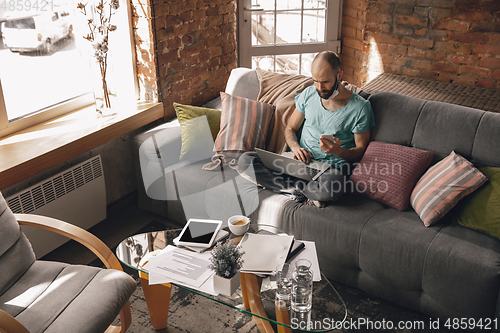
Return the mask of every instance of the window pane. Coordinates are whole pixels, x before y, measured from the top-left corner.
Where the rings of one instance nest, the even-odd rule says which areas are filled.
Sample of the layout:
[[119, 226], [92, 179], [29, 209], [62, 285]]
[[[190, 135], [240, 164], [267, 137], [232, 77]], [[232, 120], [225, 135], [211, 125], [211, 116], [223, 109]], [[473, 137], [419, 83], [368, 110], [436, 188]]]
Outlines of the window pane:
[[297, 9], [301, 9], [302, 7], [302, 0], [277, 0], [277, 10], [282, 10]]
[[258, 57], [254, 56], [253, 58], [252, 56], [252, 69], [260, 68], [260, 69], [268, 71], [274, 72], [274, 56], [266, 56]]
[[326, 8], [326, 0], [304, 0], [304, 8], [307, 9], [313, 8], [317, 9], [322, 8]]
[[0, 76], [9, 122], [91, 91], [88, 61], [84, 60], [78, 47], [81, 38], [73, 37], [75, 28], [75, 11], [76, 5], [68, 5], [63, 8], [54, 3], [53, 8], [49, 3], [42, 12], [42, 2], [26, 1], [23, 6], [38, 4], [38, 10], [22, 13], [24, 17], [20, 18], [18, 13], [8, 11], [2, 14], [1, 20], [6, 20], [2, 25], [3, 47], [0, 51]]
[[295, 74], [299, 74], [299, 55], [297, 54], [295, 55], [277, 55], [276, 58], [276, 72], [278, 73]]
[[273, 10], [275, 9], [274, 4], [275, 6], [275, 1], [273, 0], [252, 0], [251, 3], [252, 8], [256, 9], [257, 8], [265, 10]]
[[267, 45], [274, 44], [274, 34], [275, 28], [274, 15], [271, 13], [261, 13], [257, 12], [252, 14], [252, 45]]
[[301, 42], [301, 15], [300, 11], [298, 12], [282, 12], [277, 14], [277, 19], [276, 30], [277, 28], [276, 44], [283, 44], [296, 43], [296, 44]]
[[325, 42], [325, 10], [319, 10], [317, 11], [313, 10], [304, 11], [304, 27], [302, 43], [315, 42]]
[[301, 72], [300, 74], [308, 76], [311, 76], [311, 68], [312, 62], [316, 54], [314, 53], [308, 53], [306, 54], [302, 54], [301, 57]]

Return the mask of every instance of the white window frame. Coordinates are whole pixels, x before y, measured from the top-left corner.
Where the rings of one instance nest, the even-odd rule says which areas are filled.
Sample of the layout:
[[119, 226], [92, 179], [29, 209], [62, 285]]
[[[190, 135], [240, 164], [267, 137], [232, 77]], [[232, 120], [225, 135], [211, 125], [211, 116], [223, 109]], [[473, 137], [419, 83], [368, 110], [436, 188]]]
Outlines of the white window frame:
[[325, 35], [325, 42], [291, 44], [263, 45], [252, 46], [251, 16], [252, 12], [261, 11], [261, 9], [251, 7], [251, 0], [238, 0], [238, 51], [239, 67], [245, 67], [252, 68], [252, 57], [257, 56], [289, 55], [296, 54], [317, 53], [322, 51], [329, 50], [340, 53], [340, 36], [342, 5], [340, 0], [326, 0]]
[[[116, 15], [116, 21], [115, 23], [118, 27], [117, 31], [113, 33], [113, 38], [119, 39], [119, 43], [125, 45], [120, 51], [120, 56], [114, 58], [114, 62], [115, 74], [119, 73], [120, 77], [118, 81], [124, 85], [117, 88], [124, 92], [124, 95], [139, 97], [137, 81], [135, 46], [132, 24], [131, 7], [130, 1], [120, 0], [120, 6], [119, 10], [126, 10], [125, 15]], [[0, 76], [0, 138], [14, 133], [35, 125], [90, 105], [94, 103], [93, 93], [90, 92], [66, 101], [62, 101], [56, 105], [39, 110], [21, 119], [9, 123]], [[120, 27], [128, 27], [123, 33], [119, 33]], [[26, 98], [29, 98], [29, 91], [26, 91]], [[74, 38], [83, 38], [75, 34]]]

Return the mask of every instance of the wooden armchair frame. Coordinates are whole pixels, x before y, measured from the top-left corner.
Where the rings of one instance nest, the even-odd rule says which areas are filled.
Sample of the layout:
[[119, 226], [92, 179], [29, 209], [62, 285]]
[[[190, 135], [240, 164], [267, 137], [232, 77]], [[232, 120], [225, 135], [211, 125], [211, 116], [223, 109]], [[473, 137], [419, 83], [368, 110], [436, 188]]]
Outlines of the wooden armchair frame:
[[[122, 266], [112, 251], [98, 238], [84, 229], [63, 221], [53, 218], [38, 215], [28, 214], [14, 214], [19, 224], [29, 226], [35, 227], [54, 232], [76, 241], [85, 246], [95, 254], [105, 264], [106, 268], [123, 271]], [[30, 333], [25, 327], [13, 317], [0, 309], [0, 332], [5, 333]], [[105, 333], [123, 333], [127, 330], [131, 323], [131, 311], [129, 302], [128, 300], [120, 312], [121, 326], [109, 326]]]

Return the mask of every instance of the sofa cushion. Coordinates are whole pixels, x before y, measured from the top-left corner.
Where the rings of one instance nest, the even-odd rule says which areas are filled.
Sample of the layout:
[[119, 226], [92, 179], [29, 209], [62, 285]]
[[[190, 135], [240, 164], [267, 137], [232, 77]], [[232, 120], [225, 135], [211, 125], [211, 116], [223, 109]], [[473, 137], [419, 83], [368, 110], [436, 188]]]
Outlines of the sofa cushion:
[[458, 201], [478, 188], [487, 181], [487, 177], [477, 169], [471, 163], [461, 156], [453, 151], [450, 155], [429, 169], [417, 183], [411, 195], [411, 205], [419, 215], [426, 227], [430, 226], [441, 218], [452, 208], [456, 205]]
[[355, 184], [354, 188], [359, 194], [383, 203], [400, 211], [406, 210], [413, 187], [429, 165], [434, 155], [432, 151], [426, 151], [400, 145], [371, 141], [359, 164], [356, 166], [350, 179]]
[[453, 223], [444, 225], [436, 236], [426, 253], [425, 264], [422, 276], [422, 288], [423, 292], [420, 298], [420, 310], [435, 317], [450, 318], [498, 318], [498, 313], [494, 313], [497, 308], [498, 294], [500, 283], [498, 266], [500, 251], [500, 243], [497, 239]]
[[470, 108], [441, 102], [428, 101], [424, 105], [416, 123], [415, 129], [411, 146], [420, 149], [435, 151], [435, 155], [432, 164], [433, 164], [449, 155], [453, 150], [464, 157], [470, 159], [473, 148], [475, 136], [481, 119], [485, 112], [480, 110]]
[[272, 105], [255, 101], [221, 92], [222, 104], [222, 110], [220, 130], [215, 141], [215, 148], [217, 152], [240, 152], [250, 151], [256, 148], [264, 148], [267, 131], [271, 120], [274, 114], [275, 107]]
[[489, 180], [475, 192], [465, 198], [454, 215], [452, 220], [463, 226], [485, 233], [500, 239], [500, 168], [486, 167], [479, 169]]
[[182, 141], [180, 160], [187, 158], [194, 159], [192, 158], [200, 159], [209, 156], [213, 150], [213, 143], [220, 129], [220, 124], [221, 112], [217, 110], [175, 103], [173, 103], [176, 114], [180, 124]]
[[372, 128], [371, 136], [372, 140], [409, 146], [411, 146], [416, 123], [422, 108], [426, 102], [425, 100], [409, 97], [394, 93], [384, 92], [376, 92], [369, 97], [375, 117], [376, 126]]
[[484, 112], [477, 129], [471, 155], [471, 162], [478, 167], [487, 166], [491, 166], [500, 167], [500, 143], [500, 131], [498, 130], [500, 127], [500, 113]]
[[438, 225], [427, 229], [422, 226], [418, 215], [412, 210], [401, 212], [391, 209], [384, 209], [375, 213], [366, 224], [360, 233], [359, 248], [359, 265], [360, 271], [358, 283], [360, 288], [373, 294], [408, 307], [419, 308], [419, 300], [422, 288], [422, 274], [424, 270], [427, 250], [443, 225]]

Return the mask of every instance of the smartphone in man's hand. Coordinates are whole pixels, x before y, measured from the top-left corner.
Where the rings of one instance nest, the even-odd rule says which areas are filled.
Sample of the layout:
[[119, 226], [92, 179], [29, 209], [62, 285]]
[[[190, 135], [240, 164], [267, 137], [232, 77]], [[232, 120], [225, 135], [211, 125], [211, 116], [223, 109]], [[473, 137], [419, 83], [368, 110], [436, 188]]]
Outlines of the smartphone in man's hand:
[[322, 133], [321, 138], [326, 139], [334, 143], [334, 139], [333, 134], [323, 134]]

